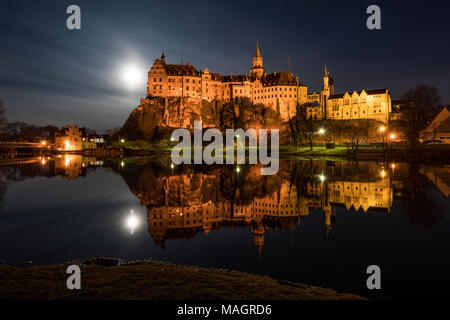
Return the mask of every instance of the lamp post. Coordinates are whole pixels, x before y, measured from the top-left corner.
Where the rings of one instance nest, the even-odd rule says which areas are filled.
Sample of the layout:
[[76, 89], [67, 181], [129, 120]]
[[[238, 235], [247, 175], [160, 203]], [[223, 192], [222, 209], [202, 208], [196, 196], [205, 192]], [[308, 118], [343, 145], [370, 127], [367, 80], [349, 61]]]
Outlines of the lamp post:
[[385, 150], [385, 142], [384, 133], [386, 130], [386, 128], [383, 124], [381, 127], [380, 125], [379, 132], [380, 132], [382, 137], [382, 141], [383, 151]]
[[323, 142], [323, 137], [325, 133], [325, 129], [324, 128], [320, 128], [318, 132], [321, 137], [322, 143], [323, 144], [324, 140]]

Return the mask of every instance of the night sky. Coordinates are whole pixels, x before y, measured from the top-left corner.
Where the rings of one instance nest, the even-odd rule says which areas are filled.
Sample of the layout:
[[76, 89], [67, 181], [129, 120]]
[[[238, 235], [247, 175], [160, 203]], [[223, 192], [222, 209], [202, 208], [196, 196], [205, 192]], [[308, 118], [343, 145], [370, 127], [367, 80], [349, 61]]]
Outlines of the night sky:
[[[450, 5], [443, 1], [330, 1], [131, 1], [38, 1], [2, 0], [0, 4], [0, 97], [4, 100], [9, 121], [24, 121], [39, 125], [50, 124], [60, 125], [75, 124], [101, 130], [120, 126], [146, 93], [146, 74], [154, 61], [164, 49], [168, 63], [180, 63], [182, 58], [202, 70], [207, 67], [213, 72], [240, 74], [248, 72], [258, 39], [266, 72], [288, 70], [288, 57], [291, 57], [291, 70], [306, 83], [309, 92], [321, 90], [324, 61], [335, 82], [335, 92], [389, 87], [393, 99], [399, 97], [409, 88], [421, 83], [426, 83], [437, 87], [442, 98], [442, 104], [450, 104]], [[382, 30], [367, 30], [366, 25], [366, 7], [374, 3], [381, 7]], [[70, 31], [66, 27], [66, 7], [75, 3], [81, 7], [81, 30]], [[140, 84], [131, 88], [121, 74], [130, 66], [137, 68], [142, 76]]]

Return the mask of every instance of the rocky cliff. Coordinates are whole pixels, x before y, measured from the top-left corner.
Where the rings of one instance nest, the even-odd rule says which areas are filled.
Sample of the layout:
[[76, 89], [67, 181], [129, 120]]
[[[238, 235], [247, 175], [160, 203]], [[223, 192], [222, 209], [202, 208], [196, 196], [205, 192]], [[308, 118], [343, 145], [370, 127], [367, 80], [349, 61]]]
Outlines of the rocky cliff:
[[155, 98], [141, 99], [141, 104], [135, 109], [132, 112], [124, 124], [120, 132], [120, 136], [132, 140], [142, 140], [153, 141], [161, 135], [165, 136], [165, 132], [169, 128], [192, 128], [194, 121], [201, 119], [201, 100], [194, 98], [176, 98], [178, 97], [165, 98], [153, 97]]
[[130, 140], [143, 140], [156, 142], [162, 139], [168, 139], [174, 128], [183, 128], [192, 129], [194, 122], [201, 120], [204, 128], [213, 127], [217, 128], [223, 131], [228, 128], [241, 128], [245, 130], [249, 128], [280, 128], [282, 122], [277, 112], [261, 104], [253, 105], [249, 99], [237, 99], [230, 102], [223, 103], [219, 101], [214, 101], [210, 102], [196, 98], [188, 97], [184, 98], [174, 97], [166, 98], [153, 97], [145, 99], [141, 99], [141, 103], [129, 116], [119, 133], [121, 137]]

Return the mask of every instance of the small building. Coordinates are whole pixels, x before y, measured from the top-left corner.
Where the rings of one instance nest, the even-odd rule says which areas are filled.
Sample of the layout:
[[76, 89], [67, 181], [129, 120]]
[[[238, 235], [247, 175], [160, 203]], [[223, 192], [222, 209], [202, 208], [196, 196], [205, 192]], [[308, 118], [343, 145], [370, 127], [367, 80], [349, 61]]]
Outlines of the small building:
[[435, 117], [427, 127], [422, 131], [421, 135], [421, 139], [424, 143], [429, 140], [439, 140], [446, 144], [450, 144], [450, 105], [442, 109]]
[[401, 120], [404, 114], [408, 112], [408, 111], [416, 108], [416, 104], [414, 100], [392, 100], [392, 111], [390, 115], [390, 120]]
[[79, 128], [75, 125], [71, 126], [67, 126], [60, 129], [55, 133], [55, 146], [57, 150], [62, 151], [77, 151], [96, 147], [96, 144], [93, 142], [89, 142], [88, 139], [87, 128]]

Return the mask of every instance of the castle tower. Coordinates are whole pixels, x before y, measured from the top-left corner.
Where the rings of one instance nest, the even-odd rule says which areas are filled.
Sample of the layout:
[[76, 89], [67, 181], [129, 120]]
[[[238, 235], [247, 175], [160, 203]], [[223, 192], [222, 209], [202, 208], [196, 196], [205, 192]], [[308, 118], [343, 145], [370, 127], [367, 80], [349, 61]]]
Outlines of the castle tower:
[[333, 78], [330, 77], [325, 63], [324, 67], [323, 86], [321, 97], [322, 99], [322, 118], [325, 119], [327, 118], [326, 111], [327, 113], [327, 101], [329, 96], [334, 94], [334, 82]]
[[260, 78], [264, 75], [263, 60], [262, 56], [261, 56], [258, 44], [257, 42], [256, 49], [255, 54], [254, 54], [252, 62], [252, 69], [250, 70], [250, 74], [254, 74], [258, 77], [256, 78]]

